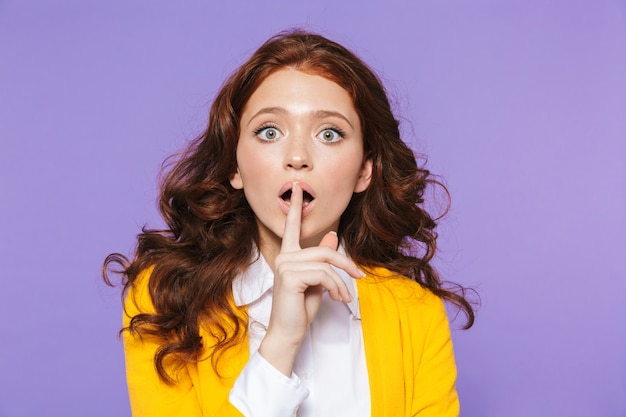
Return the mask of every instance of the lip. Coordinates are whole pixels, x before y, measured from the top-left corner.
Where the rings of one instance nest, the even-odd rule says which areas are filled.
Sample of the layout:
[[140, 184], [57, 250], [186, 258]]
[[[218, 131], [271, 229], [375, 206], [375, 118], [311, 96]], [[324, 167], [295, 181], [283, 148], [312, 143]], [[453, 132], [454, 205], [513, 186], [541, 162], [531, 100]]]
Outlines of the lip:
[[297, 182], [301, 189], [305, 191], [311, 195], [313, 199], [307, 206], [303, 206], [302, 211], [302, 218], [306, 217], [313, 209], [315, 205], [316, 200], [316, 196], [314, 191], [311, 186], [302, 181], [294, 180], [286, 183], [282, 186], [279, 192], [277, 197], [280, 209], [286, 216], [291, 205], [281, 198], [284, 193], [292, 188], [294, 182]]

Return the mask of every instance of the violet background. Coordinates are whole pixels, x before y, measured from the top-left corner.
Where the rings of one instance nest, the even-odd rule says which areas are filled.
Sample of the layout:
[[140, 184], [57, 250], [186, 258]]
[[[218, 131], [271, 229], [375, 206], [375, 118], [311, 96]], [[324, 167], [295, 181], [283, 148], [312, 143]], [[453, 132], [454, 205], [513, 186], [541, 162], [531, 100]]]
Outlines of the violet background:
[[483, 301], [474, 329], [454, 332], [463, 416], [626, 416], [626, 2], [622, 0], [552, 1], [527, 0], [315, 1], [97, 1], [60, 0], [56, 2], [0, 0], [0, 334], [0, 416], [129, 416], [121, 342], [116, 339], [121, 317], [118, 291], [104, 287], [99, 278], [102, 259], [112, 251], [130, 252], [142, 224], [159, 225], [155, 207], [156, 179], [161, 161], [201, 130], [211, 100], [224, 78], [266, 38], [285, 27], [300, 26], [319, 31], [350, 47], [381, 74], [395, 101], [407, 139], [417, 151], [428, 153], [430, 169], [444, 177], [454, 198], [451, 211], [441, 228], [441, 252], [436, 263], [447, 278], [478, 289]]

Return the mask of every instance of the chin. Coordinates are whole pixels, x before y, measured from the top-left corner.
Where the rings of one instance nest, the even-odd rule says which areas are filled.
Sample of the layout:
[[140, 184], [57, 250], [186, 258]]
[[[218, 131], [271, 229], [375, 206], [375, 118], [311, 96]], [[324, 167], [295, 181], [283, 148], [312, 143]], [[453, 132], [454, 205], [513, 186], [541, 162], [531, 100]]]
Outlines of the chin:
[[322, 239], [331, 229], [328, 229], [328, 231], [323, 231], [316, 234], [312, 234], [304, 233], [301, 236], [300, 240], [300, 244], [302, 248], [318, 246]]

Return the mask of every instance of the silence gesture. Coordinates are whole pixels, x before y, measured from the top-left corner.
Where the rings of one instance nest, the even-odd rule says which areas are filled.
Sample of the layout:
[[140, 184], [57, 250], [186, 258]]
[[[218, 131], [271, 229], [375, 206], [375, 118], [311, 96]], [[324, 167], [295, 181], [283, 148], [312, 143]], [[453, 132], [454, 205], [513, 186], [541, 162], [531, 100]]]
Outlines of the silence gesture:
[[351, 302], [351, 297], [346, 285], [338, 274], [333, 270], [332, 266], [342, 269], [355, 278], [360, 278], [364, 275], [349, 258], [337, 252], [338, 238], [335, 232], [330, 232], [325, 235], [318, 246], [304, 249], [300, 248], [300, 236], [303, 201], [302, 188], [295, 182], [292, 188], [290, 207], [286, 218], [283, 238], [280, 252], [276, 257], [272, 307], [268, 330], [259, 348], [259, 352], [264, 358], [285, 375], [290, 376], [297, 352], [308, 327], [320, 308], [323, 292], [327, 290], [331, 299], [341, 302]]

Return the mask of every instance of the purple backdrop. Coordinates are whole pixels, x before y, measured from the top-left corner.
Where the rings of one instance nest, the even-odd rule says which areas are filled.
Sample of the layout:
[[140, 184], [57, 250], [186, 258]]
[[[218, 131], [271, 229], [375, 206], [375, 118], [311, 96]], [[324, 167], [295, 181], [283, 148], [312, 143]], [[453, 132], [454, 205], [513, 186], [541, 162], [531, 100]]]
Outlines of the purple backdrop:
[[154, 205], [156, 177], [160, 162], [201, 129], [211, 99], [226, 75], [249, 55], [265, 38], [281, 29], [297, 25], [319, 30], [354, 49], [381, 74], [395, 98], [408, 140], [419, 151], [429, 154], [429, 168], [445, 177], [453, 196], [453, 207], [441, 230], [440, 268], [447, 278], [478, 288], [483, 301], [474, 330], [454, 333], [463, 416], [626, 416], [626, 46], [626, 2], [602, 1], [392, 1], [385, 5], [356, 1], [184, 1], [107, 1], [0, 1], [0, 284], [0, 416], [129, 416], [121, 343], [115, 337], [121, 321], [118, 292], [105, 288], [98, 278], [103, 257], [111, 251], [129, 252], [141, 224], [159, 224]]

